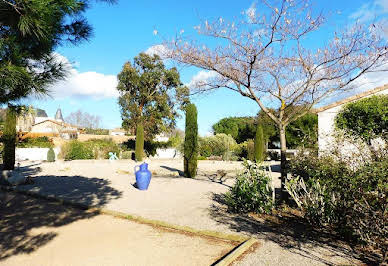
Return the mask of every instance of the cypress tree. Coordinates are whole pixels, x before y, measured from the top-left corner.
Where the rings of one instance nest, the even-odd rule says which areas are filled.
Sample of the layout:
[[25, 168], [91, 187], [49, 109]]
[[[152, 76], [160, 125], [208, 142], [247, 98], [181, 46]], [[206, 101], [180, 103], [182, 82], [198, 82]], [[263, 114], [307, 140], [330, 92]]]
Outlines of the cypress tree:
[[16, 137], [16, 121], [17, 117], [16, 112], [12, 108], [8, 108], [6, 116], [6, 118], [3, 135], [4, 150], [3, 157], [3, 166], [4, 170], [14, 170], [15, 160]]
[[141, 122], [139, 122], [136, 128], [136, 136], [135, 153], [135, 157], [136, 161], [142, 161], [144, 156], [144, 130], [143, 123]]
[[254, 143], [254, 158], [256, 162], [260, 162], [264, 161], [265, 148], [265, 144], [263, 130], [262, 126], [259, 123], [256, 130], [256, 131]]
[[186, 122], [185, 129], [184, 152], [184, 172], [186, 177], [193, 178], [196, 176], [197, 167], [198, 151], [198, 135], [197, 112], [197, 107], [193, 104], [188, 104], [186, 107]]

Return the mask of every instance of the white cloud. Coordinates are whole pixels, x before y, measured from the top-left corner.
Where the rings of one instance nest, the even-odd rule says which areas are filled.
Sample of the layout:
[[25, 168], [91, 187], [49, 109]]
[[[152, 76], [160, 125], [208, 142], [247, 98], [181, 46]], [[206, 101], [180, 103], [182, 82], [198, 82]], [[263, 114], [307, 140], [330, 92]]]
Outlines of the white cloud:
[[145, 53], [151, 56], [156, 55], [160, 56], [161, 58], [165, 58], [169, 51], [167, 47], [162, 44], [158, 44], [160, 45], [156, 45], [152, 46], [145, 51]]
[[191, 89], [202, 87], [207, 84], [210, 79], [215, 78], [219, 75], [216, 72], [212, 71], [200, 70], [197, 74], [193, 76], [190, 82], [186, 84], [185, 85]]
[[[101, 73], [93, 72], [79, 72], [72, 66], [69, 72], [67, 79], [56, 83], [49, 88], [51, 96], [55, 98], [76, 97], [108, 98], [116, 97], [120, 96], [116, 88], [118, 83], [116, 75], [106, 75]], [[71, 65], [68, 59], [61, 55], [56, 53], [57, 60]]]
[[376, 18], [381, 15], [387, 14], [388, 12], [388, 0], [375, 0], [372, 2], [363, 4], [360, 8], [350, 15], [349, 18], [357, 20], [361, 22], [365, 22], [370, 21]]

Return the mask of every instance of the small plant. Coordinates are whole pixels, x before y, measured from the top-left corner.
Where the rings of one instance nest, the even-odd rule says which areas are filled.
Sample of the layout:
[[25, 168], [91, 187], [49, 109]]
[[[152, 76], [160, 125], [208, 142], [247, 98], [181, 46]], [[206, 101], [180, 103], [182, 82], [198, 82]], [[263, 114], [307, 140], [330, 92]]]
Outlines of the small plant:
[[186, 107], [186, 125], [185, 129], [184, 152], [184, 172], [186, 177], [193, 178], [196, 176], [198, 160], [198, 135], [197, 112], [197, 107], [193, 104], [188, 104]]
[[250, 212], [261, 213], [272, 213], [273, 203], [272, 193], [271, 178], [268, 174], [259, 164], [253, 163], [250, 161], [244, 160], [243, 164], [244, 166], [244, 171], [240, 174], [238, 176], [235, 184], [225, 196], [226, 203], [230, 211], [238, 213], [246, 213]]
[[47, 161], [50, 162], [55, 162], [55, 153], [53, 149], [54, 148], [49, 148], [47, 155]]

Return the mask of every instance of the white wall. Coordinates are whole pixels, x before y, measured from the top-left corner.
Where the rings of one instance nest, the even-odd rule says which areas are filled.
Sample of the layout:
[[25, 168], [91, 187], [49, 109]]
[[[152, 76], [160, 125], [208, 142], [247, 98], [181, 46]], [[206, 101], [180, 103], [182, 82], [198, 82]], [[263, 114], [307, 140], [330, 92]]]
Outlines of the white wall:
[[169, 148], [165, 149], [157, 149], [156, 151], [156, 155], [152, 157], [154, 158], [161, 159], [168, 159], [177, 158], [181, 158], [181, 154], [176, 149], [172, 148]]
[[[350, 103], [346, 103], [326, 110], [318, 113], [318, 139], [319, 151], [326, 151], [330, 149], [330, 144], [333, 143], [333, 135], [335, 128], [335, 119], [337, 115], [345, 105]], [[366, 96], [370, 97], [374, 95], [384, 95], [388, 94], [388, 89], [371, 95]], [[363, 98], [359, 99], [360, 100]]]
[[[15, 155], [16, 161], [22, 161], [26, 160], [33, 161], [43, 161], [47, 160], [47, 154], [49, 150], [49, 148], [16, 148]], [[60, 149], [58, 148], [54, 148], [54, 151], [57, 159]]]

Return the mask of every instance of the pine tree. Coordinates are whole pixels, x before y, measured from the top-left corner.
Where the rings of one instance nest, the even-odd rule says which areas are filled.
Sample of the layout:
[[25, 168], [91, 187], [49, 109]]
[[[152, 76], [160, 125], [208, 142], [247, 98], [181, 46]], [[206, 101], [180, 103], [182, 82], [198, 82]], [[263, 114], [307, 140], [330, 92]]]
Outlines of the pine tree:
[[260, 162], [264, 161], [265, 147], [265, 143], [262, 125], [258, 124], [255, 137], [254, 146], [254, 150], [255, 160], [256, 162]]
[[184, 172], [186, 177], [193, 178], [196, 176], [197, 167], [198, 151], [198, 133], [197, 114], [197, 110], [195, 104], [188, 104], [186, 107], [186, 125], [185, 130], [184, 153]]
[[135, 153], [135, 157], [136, 161], [142, 161], [144, 156], [144, 130], [143, 123], [139, 122], [136, 129], [136, 136]]
[[17, 117], [16, 113], [12, 108], [8, 108], [6, 116], [6, 118], [3, 136], [4, 150], [3, 162], [3, 166], [4, 170], [14, 170], [15, 160], [16, 135], [16, 121]]

